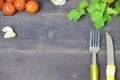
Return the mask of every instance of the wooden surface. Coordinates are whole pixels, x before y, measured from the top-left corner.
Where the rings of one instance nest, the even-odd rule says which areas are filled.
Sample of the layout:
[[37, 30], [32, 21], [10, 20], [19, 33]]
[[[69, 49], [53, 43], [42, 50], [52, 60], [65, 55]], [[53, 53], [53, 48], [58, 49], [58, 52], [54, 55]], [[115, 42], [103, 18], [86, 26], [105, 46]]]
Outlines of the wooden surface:
[[[90, 29], [94, 28], [93, 24], [88, 16], [83, 17], [82, 19], [76, 22], [69, 21], [66, 16], [68, 12], [72, 9], [76, 7], [81, 0], [69, 0], [65, 5], [61, 7], [59, 6], [55, 6], [48, 0], [38, 0], [39, 4], [41, 4], [41, 8], [39, 12], [35, 14], [30, 14], [25, 11], [19, 12], [18, 12], [13, 16], [5, 16], [1, 11], [0, 14], [0, 30], [5, 26], [9, 25], [13, 27], [17, 33], [17, 37], [14, 39], [4, 39], [3, 37], [4, 33], [0, 31], [0, 80], [90, 80], [89, 73], [89, 67], [91, 63], [91, 59], [92, 55], [91, 54], [88, 50], [89, 37], [89, 33]], [[120, 53], [120, 35], [119, 37], [120, 31], [120, 17], [113, 17], [113, 20], [105, 25], [105, 28], [101, 30], [101, 48], [100, 52], [97, 57], [98, 57], [99, 73], [99, 80], [105, 80], [106, 74], [105, 76], [106, 62], [106, 51], [105, 38], [104, 31], [107, 30], [110, 32], [113, 38], [115, 51], [115, 62], [117, 66], [116, 79], [116, 80], [120, 79], [119, 75], [120, 73], [120, 57], [119, 59]]]

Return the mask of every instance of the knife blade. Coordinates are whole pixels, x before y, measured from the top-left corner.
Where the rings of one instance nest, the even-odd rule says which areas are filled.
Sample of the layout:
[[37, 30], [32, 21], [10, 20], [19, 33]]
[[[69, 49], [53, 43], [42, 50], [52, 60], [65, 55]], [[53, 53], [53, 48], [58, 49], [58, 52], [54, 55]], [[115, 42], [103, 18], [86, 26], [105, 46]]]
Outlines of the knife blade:
[[115, 80], [115, 75], [116, 67], [114, 61], [114, 54], [113, 43], [111, 35], [106, 31], [105, 30], [106, 35], [106, 39], [107, 53], [107, 60], [106, 73], [106, 80]]
[[114, 64], [114, 54], [113, 43], [111, 35], [106, 31], [106, 39], [107, 51], [107, 64], [115, 65]]

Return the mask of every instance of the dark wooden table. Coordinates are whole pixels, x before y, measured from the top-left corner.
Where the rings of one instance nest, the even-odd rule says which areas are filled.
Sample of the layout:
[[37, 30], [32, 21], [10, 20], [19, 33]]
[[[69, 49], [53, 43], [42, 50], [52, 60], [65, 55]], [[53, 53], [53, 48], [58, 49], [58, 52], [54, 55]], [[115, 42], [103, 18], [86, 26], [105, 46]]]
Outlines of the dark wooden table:
[[[76, 8], [78, 4], [81, 0], [70, 0], [63, 6], [62, 7], [58, 6], [54, 6], [50, 1], [51, 0], [39, 0], [39, 4], [41, 4], [41, 8], [39, 12], [35, 14], [30, 14], [25, 11], [19, 12], [18, 12], [13, 16], [5, 16], [1, 11], [0, 14], [0, 31], [4, 26], [8, 25], [13, 27], [17, 33], [17, 37], [14, 39], [4, 39], [3, 36], [4, 34], [1, 30], [0, 33], [0, 80], [90, 80], [89, 71], [89, 67], [91, 63], [92, 54], [90, 53], [88, 49], [89, 37], [89, 33], [90, 29], [94, 28], [93, 24], [88, 16], [83, 17], [82, 19], [76, 22], [70, 21], [67, 19], [66, 15], [71, 9]], [[118, 17], [113, 17], [113, 20], [105, 25], [105, 26], [106, 27], [101, 30], [101, 50], [97, 56], [98, 57], [99, 73], [99, 80], [105, 80], [106, 76], [105, 74], [106, 72], [106, 52], [105, 37], [104, 30], [108, 30], [111, 34], [113, 38], [115, 51], [115, 62], [117, 66], [116, 79], [116, 80], [120, 79], [119, 75], [120, 73], [120, 35], [120, 16]]]

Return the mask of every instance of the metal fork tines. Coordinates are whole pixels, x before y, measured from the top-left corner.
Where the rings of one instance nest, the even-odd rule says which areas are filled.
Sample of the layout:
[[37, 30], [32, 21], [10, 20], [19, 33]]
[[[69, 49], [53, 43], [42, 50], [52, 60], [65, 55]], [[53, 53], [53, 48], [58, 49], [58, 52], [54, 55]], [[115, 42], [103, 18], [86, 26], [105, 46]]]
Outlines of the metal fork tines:
[[90, 38], [89, 49], [93, 56], [92, 59], [92, 63], [90, 67], [90, 72], [91, 80], [98, 80], [98, 68], [96, 58], [96, 54], [99, 52], [100, 48], [100, 31], [96, 30], [91, 30], [90, 33]]
[[98, 30], [91, 30], [90, 32], [90, 36], [89, 49], [90, 51], [93, 55], [93, 61], [92, 59], [93, 64], [96, 64], [96, 54], [99, 52], [100, 48], [100, 31]]

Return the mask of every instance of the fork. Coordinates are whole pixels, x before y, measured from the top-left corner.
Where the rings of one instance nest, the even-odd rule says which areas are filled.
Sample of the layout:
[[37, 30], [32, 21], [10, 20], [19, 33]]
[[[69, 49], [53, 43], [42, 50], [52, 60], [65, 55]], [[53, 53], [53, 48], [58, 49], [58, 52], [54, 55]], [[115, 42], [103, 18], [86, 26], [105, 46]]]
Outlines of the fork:
[[93, 28], [90, 32], [90, 39], [89, 46], [89, 50], [92, 54], [92, 64], [90, 66], [90, 74], [91, 80], [98, 80], [98, 69], [96, 56], [97, 54], [100, 50], [100, 31], [98, 30], [93, 30]]

